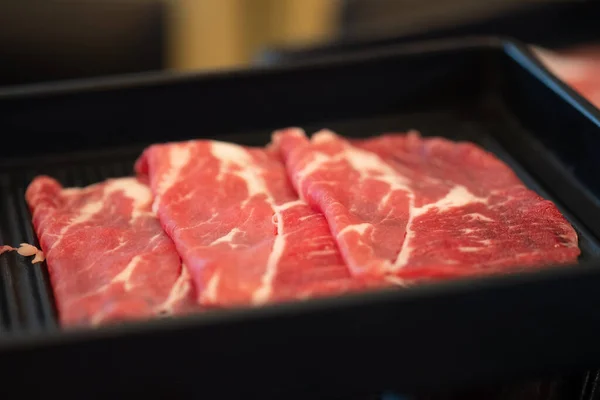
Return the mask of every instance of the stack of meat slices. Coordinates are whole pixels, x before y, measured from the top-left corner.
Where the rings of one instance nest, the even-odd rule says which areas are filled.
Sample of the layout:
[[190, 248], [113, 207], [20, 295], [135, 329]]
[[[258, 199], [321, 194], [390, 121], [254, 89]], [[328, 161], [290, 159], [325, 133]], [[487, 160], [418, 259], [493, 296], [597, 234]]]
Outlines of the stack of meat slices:
[[476, 145], [437, 138], [424, 139], [416, 132], [349, 141], [326, 129], [308, 138], [301, 129], [291, 128], [273, 133], [272, 142], [266, 148], [251, 148], [225, 142], [202, 140], [152, 145], [144, 151], [135, 166], [137, 177], [113, 179], [83, 188], [63, 188], [52, 177], [36, 177], [25, 194], [33, 216], [33, 223], [45, 254], [62, 326], [89, 325], [162, 315], [180, 314], [208, 307], [244, 306], [317, 297], [439, 279], [503, 272], [520, 268], [575, 263], [580, 252], [575, 231], [552, 203], [529, 191], [506, 165]]

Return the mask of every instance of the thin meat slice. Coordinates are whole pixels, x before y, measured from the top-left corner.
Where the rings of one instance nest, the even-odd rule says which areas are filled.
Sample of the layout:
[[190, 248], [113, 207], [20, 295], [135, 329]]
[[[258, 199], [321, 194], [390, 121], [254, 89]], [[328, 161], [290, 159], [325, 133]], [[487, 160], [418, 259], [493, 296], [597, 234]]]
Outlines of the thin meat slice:
[[34, 226], [45, 256], [62, 326], [91, 325], [170, 314], [178, 314], [190, 311], [195, 307], [193, 288], [189, 277], [172, 242], [162, 229], [160, 223], [151, 209], [152, 195], [149, 188], [134, 178], [113, 179], [83, 188], [63, 188], [55, 179], [45, 176], [39, 176], [32, 181], [26, 192], [26, 199], [32, 212]]
[[249, 148], [223, 142], [198, 140], [185, 142], [154, 145], [146, 150], [136, 164], [138, 174], [149, 181], [155, 196], [154, 206], [165, 231], [169, 234], [190, 271], [198, 292], [198, 301], [205, 306], [226, 306], [264, 303], [339, 293], [365, 287], [372, 284], [352, 279], [341, 258], [324, 217], [299, 199], [288, 180], [285, 168], [277, 153], [257, 148]]
[[279, 150], [285, 159], [290, 173], [290, 177], [297, 191], [314, 209], [323, 212], [347, 264], [355, 276], [379, 276], [388, 272], [401, 249], [406, 226], [409, 220], [410, 182], [374, 154], [360, 150], [327, 130], [317, 133], [310, 142], [302, 129], [290, 128], [273, 134], [272, 148]]
[[596, 45], [586, 45], [563, 50], [557, 51], [534, 47], [534, 52], [547, 68], [559, 78], [578, 92], [595, 106], [600, 108], [600, 77], [598, 72], [600, 69], [600, 46]]
[[[309, 140], [301, 129], [291, 128], [274, 134], [273, 143], [282, 152], [296, 188], [307, 201], [326, 215], [347, 263], [355, 275], [389, 274], [408, 280], [438, 278], [499, 272], [514, 267], [574, 263], [580, 253], [576, 232], [555, 206], [524, 186], [511, 169], [491, 154], [470, 143], [457, 143], [438, 138], [424, 139], [416, 132], [386, 135], [370, 139], [348, 141], [330, 131], [324, 130], [317, 133]], [[395, 249], [393, 254], [380, 251], [382, 244], [374, 239], [379, 229], [384, 230], [387, 249]], [[383, 189], [377, 190], [374, 182], [388, 183]], [[390, 202], [401, 210], [390, 213]], [[394, 224], [390, 228], [378, 221]], [[389, 215], [398, 217], [391, 221]]]
[[23, 257], [34, 256], [30, 263], [34, 264], [45, 261], [45, 257], [44, 252], [32, 245], [27, 243], [21, 243], [19, 248], [14, 247], [6, 245], [0, 246], [0, 255], [6, 252], [15, 251]]
[[17, 249], [11, 246], [7, 245], [0, 245], [0, 255], [6, 252], [12, 251], [16, 251]]
[[577, 233], [553, 203], [527, 188], [510, 168], [492, 154], [471, 143], [457, 143], [441, 138], [424, 139], [414, 130], [406, 134], [389, 134], [366, 140], [353, 142], [355, 146], [376, 154], [398, 172], [413, 182], [413, 198], [407, 234], [394, 267], [401, 269], [402, 276], [429, 274], [433, 276], [464, 275], [502, 271], [514, 267], [531, 267], [576, 263], [580, 254]]

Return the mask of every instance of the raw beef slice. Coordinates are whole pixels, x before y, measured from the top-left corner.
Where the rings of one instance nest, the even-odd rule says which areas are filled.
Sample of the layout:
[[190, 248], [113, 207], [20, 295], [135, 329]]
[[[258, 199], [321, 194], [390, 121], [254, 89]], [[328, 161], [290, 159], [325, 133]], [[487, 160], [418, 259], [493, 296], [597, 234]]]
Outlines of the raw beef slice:
[[191, 281], [171, 240], [163, 231], [157, 218], [151, 210], [152, 197], [150, 189], [133, 178], [113, 179], [83, 188], [62, 188], [58, 182], [50, 177], [41, 176], [34, 179], [26, 191], [26, 199], [33, 214], [33, 223], [46, 258], [61, 323], [66, 326], [81, 325], [96, 325], [101, 323], [189, 311], [194, 304]]
[[456, 143], [440, 138], [423, 139], [417, 132], [385, 135], [372, 139], [348, 141], [328, 130], [319, 131], [309, 140], [301, 129], [291, 128], [273, 134], [273, 147], [280, 150], [286, 162], [292, 182], [302, 198], [325, 215], [345, 260], [355, 276], [374, 276], [391, 275], [408, 280], [416, 280], [497, 272], [513, 267], [575, 263], [580, 252], [575, 231], [553, 204], [525, 187], [510, 168], [492, 155], [470, 143]]
[[600, 69], [600, 46], [596, 45], [587, 45], [559, 51], [555, 51], [539, 48], [533, 48], [534, 52], [550, 71], [578, 92], [585, 98], [597, 107], [600, 107], [600, 76], [598, 72]]
[[283, 162], [276, 153], [257, 148], [248, 148], [223, 142], [197, 140], [184, 142], [153, 145], [146, 150], [136, 164], [138, 174], [149, 181], [155, 196], [154, 206], [165, 230], [175, 243], [194, 280], [199, 302], [205, 306], [225, 306], [263, 303], [273, 301], [304, 298], [353, 290], [372, 284], [352, 278], [341, 257], [324, 218], [299, 199], [288, 180]]

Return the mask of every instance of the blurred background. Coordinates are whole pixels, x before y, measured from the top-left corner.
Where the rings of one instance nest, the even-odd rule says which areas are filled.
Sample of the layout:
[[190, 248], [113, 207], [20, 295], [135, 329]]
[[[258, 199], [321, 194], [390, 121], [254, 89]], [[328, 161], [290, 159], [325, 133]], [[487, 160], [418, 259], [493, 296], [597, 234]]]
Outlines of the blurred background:
[[540, 0], [432, 0], [428, 1], [416, 0], [20, 0], [0, 2], [0, 85], [8, 85], [156, 70], [198, 70], [244, 66], [259, 61], [272, 49], [293, 49], [331, 42], [414, 34], [456, 25], [544, 2]]

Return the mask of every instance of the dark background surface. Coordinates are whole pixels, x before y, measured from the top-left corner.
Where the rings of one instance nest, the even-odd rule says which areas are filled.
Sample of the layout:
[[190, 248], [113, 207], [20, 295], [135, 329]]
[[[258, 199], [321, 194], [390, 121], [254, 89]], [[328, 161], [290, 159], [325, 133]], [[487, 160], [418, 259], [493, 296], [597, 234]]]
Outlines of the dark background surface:
[[[262, 63], [287, 62], [377, 47], [391, 46], [418, 40], [442, 38], [472, 36], [476, 35], [508, 37], [517, 39], [525, 43], [555, 49], [596, 42], [600, 39], [600, 1], [586, 1], [524, 2], [518, 5], [507, 2], [508, 7], [494, 7], [486, 12], [472, 13], [456, 21], [456, 17], [444, 19], [438, 15], [439, 11], [433, 12], [431, 18], [438, 17], [428, 24], [417, 25], [408, 30], [402, 23], [402, 4], [381, 0], [373, 2], [383, 4], [384, 7], [367, 12], [371, 5], [368, 0], [348, 1], [341, 15], [341, 34], [337, 38], [317, 45], [294, 48], [271, 48], [260, 54], [257, 60]], [[392, 20], [381, 27], [376, 27], [381, 16], [387, 12], [386, 20]], [[398, 32], [403, 25], [406, 29], [402, 35]], [[428, 14], [424, 13], [420, 18], [426, 21]], [[448, 2], [445, 7], [450, 7], [452, 2]]]
[[[160, 70], [167, 68], [169, 47], [169, 10], [167, 0], [20, 0], [0, 2], [0, 86]], [[591, 1], [491, 0], [487, 1], [471, 0], [448, 1], [432, 0], [339, 0], [336, 34], [322, 43], [316, 43], [310, 51], [297, 53], [293, 47], [266, 46], [266, 54], [279, 57], [303, 57], [308, 53], [329, 54], [334, 50], [358, 48], [420, 38], [473, 34], [509, 35], [524, 41], [552, 45], [577, 42], [599, 35], [600, 1]]]
[[8, 85], [109, 75], [162, 69], [164, 65], [165, 41], [165, 9], [164, 2], [157, 0], [133, 1], [118, 1], [114, 0], [98, 1], [13, 0], [0, 2], [0, 85]]

